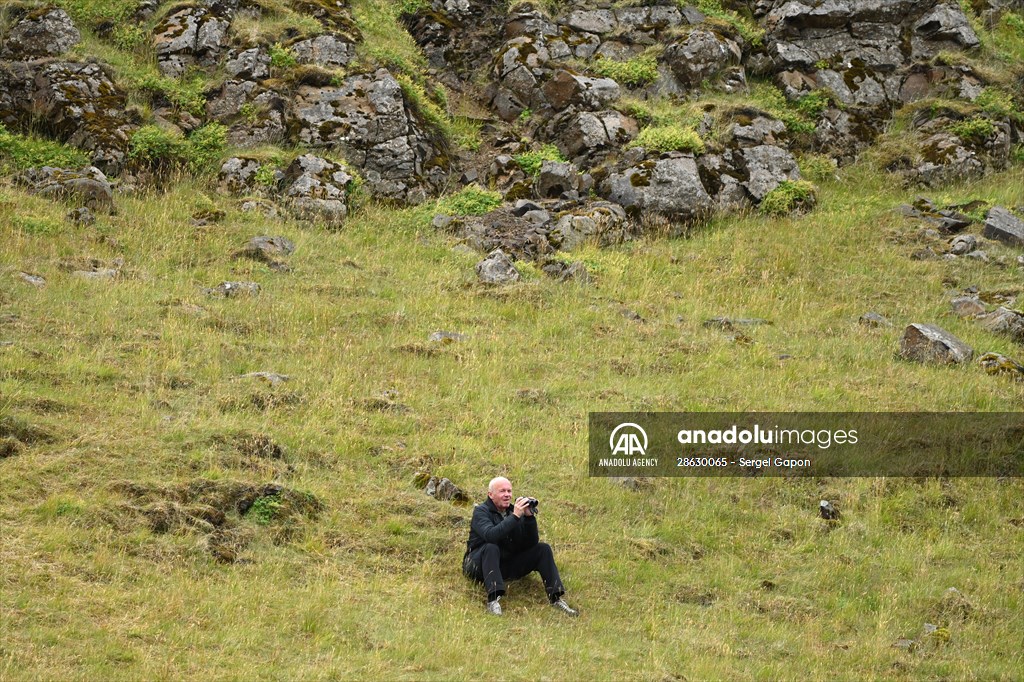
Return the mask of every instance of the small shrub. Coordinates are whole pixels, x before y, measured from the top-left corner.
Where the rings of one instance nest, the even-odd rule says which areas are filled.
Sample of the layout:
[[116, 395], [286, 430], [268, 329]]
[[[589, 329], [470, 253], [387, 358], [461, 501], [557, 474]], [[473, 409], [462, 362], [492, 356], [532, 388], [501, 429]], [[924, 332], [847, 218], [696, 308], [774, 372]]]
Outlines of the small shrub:
[[816, 119], [832, 104], [829, 95], [825, 92], [818, 89], [799, 98], [796, 102], [795, 107], [798, 112], [811, 119]]
[[688, 151], [698, 155], [704, 153], [706, 149], [704, 142], [693, 129], [677, 126], [657, 126], [643, 129], [630, 145], [634, 147], [641, 147], [662, 152], [675, 151]]
[[77, 168], [88, 164], [90, 157], [78, 149], [48, 140], [22, 136], [11, 133], [0, 124], [0, 171], [7, 173], [41, 166], [70, 167]]
[[501, 205], [502, 197], [500, 193], [484, 189], [475, 184], [466, 186], [458, 193], [440, 200], [436, 207], [438, 212], [448, 215], [481, 215], [485, 214]]
[[211, 122], [193, 131], [188, 140], [187, 162], [190, 170], [194, 172], [201, 172], [206, 170], [217, 162], [225, 152], [226, 144], [227, 127], [217, 122]]
[[834, 179], [836, 174], [837, 165], [834, 159], [828, 156], [821, 154], [806, 154], [798, 159], [799, 168], [802, 176], [818, 183], [825, 182]]
[[566, 160], [556, 146], [552, 144], [546, 144], [537, 150], [523, 153], [513, 156], [514, 159], [519, 166], [527, 175], [534, 176], [538, 175], [544, 161], [564, 161]]
[[154, 96], [166, 98], [171, 104], [196, 116], [202, 116], [205, 112], [206, 100], [204, 92], [207, 86], [206, 82], [201, 75], [195, 75], [178, 79], [173, 79], [150, 73], [140, 77], [131, 84], [137, 89]]
[[949, 127], [949, 131], [961, 138], [963, 140], [969, 142], [979, 143], [983, 142], [995, 132], [995, 125], [989, 120], [982, 117], [974, 117], [974, 118], [957, 121]]
[[1020, 115], [1015, 106], [1012, 95], [1005, 91], [995, 87], [985, 87], [975, 100], [974, 103], [980, 107], [985, 112], [998, 117], [1018, 117]]
[[283, 505], [279, 499], [275, 496], [264, 496], [258, 498], [254, 501], [247, 514], [259, 525], [268, 525], [273, 521], [280, 511]]
[[264, 164], [259, 167], [253, 177], [255, 183], [262, 186], [271, 187], [276, 184], [275, 172], [276, 170], [274, 166], [268, 164]]
[[269, 47], [270, 62], [272, 67], [279, 68], [289, 68], [294, 66], [298, 63], [296, 58], [292, 51], [278, 43], [274, 43]]
[[641, 55], [624, 62], [615, 61], [602, 56], [590, 63], [590, 69], [598, 75], [612, 79], [621, 84], [631, 88], [638, 88], [653, 82], [658, 79], [657, 61], [653, 56]]
[[1005, 12], [1001, 18], [1001, 23], [1018, 37], [1024, 39], [1024, 17], [1011, 12]]
[[135, 50], [147, 42], [151, 35], [141, 26], [131, 23], [125, 23], [116, 27], [113, 32], [112, 37], [115, 46], [122, 50], [130, 52]]
[[517, 119], [520, 123], [524, 123], [529, 120], [533, 113], [532, 109], [526, 108], [520, 113]]
[[759, 206], [762, 214], [775, 216], [786, 215], [798, 210], [805, 210], [813, 206], [816, 196], [814, 185], [807, 181], [801, 180], [799, 181], [784, 181], [766, 195]]
[[[431, 98], [423, 86], [404, 73], [398, 73], [395, 77], [399, 84], [405, 97], [427, 125], [448, 139], [455, 137], [451, 121], [445, 109]], [[446, 95], [438, 96], [438, 90], [434, 94], [437, 99], [446, 100]]]
[[[747, 41], [754, 46], [760, 46], [763, 42], [765, 31], [752, 21], [741, 16], [736, 11], [724, 9], [720, 0], [698, 0], [697, 5], [701, 12], [707, 16], [729, 24]], [[679, 1], [680, 6], [692, 3]]]
[[185, 157], [185, 142], [183, 137], [171, 133], [155, 125], [147, 125], [141, 127], [134, 132], [130, 140], [128, 158], [151, 168], [169, 167], [181, 164]]

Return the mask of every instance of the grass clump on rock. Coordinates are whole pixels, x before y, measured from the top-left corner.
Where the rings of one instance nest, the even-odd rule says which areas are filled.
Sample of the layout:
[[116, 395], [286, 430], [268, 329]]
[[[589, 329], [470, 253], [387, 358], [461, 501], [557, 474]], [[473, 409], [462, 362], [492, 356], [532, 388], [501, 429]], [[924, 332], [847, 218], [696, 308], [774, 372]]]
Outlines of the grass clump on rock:
[[705, 143], [694, 129], [671, 125], [669, 126], [656, 126], [644, 128], [629, 146], [643, 148], [662, 152], [679, 151], [691, 152], [697, 155], [702, 154], [706, 151]]
[[657, 60], [653, 55], [643, 54], [626, 61], [616, 61], [602, 56], [590, 64], [590, 69], [598, 75], [612, 79], [621, 84], [631, 88], [640, 88], [653, 82], [658, 79]]
[[33, 167], [48, 166], [68, 168], [73, 167], [77, 168], [88, 164], [90, 158], [81, 150], [49, 140], [13, 134], [0, 123], [0, 172], [8, 173]]
[[457, 193], [441, 200], [437, 204], [437, 212], [448, 215], [481, 215], [485, 214], [501, 205], [502, 198], [500, 193], [484, 189], [475, 184], [467, 186]]
[[767, 194], [760, 205], [760, 212], [766, 215], [775, 216], [787, 215], [796, 211], [808, 210], [814, 205], [816, 198], [816, 192], [812, 183], [802, 180], [797, 181], [784, 181]]
[[539, 174], [544, 161], [556, 161], [563, 162], [567, 160], [561, 153], [559, 149], [553, 144], [546, 144], [535, 150], [518, 154], [513, 157], [515, 161], [523, 172], [531, 176], [535, 176]]

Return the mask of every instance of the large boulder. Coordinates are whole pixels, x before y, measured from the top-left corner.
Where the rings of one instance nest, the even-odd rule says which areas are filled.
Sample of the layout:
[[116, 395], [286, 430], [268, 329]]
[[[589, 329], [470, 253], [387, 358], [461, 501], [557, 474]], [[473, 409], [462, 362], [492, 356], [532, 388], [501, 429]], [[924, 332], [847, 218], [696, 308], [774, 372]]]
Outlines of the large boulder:
[[280, 143], [286, 137], [285, 116], [286, 99], [281, 93], [251, 80], [227, 80], [207, 101], [206, 110], [208, 117], [228, 125], [227, 142], [231, 145], [244, 148], [253, 148], [268, 144]]
[[450, 163], [444, 151], [444, 139], [425, 128], [404, 95], [398, 81], [384, 68], [375, 73], [350, 76], [337, 86], [299, 86], [289, 107], [288, 122], [294, 141], [314, 147], [328, 147], [338, 150], [351, 165], [360, 171], [372, 196], [404, 203], [418, 203], [444, 183], [450, 170]]
[[604, 246], [620, 243], [629, 238], [629, 224], [625, 210], [619, 205], [604, 201], [597, 201], [572, 210], [560, 216], [556, 224], [549, 234], [549, 241], [562, 251], [571, 251], [586, 243], [593, 243]]
[[216, 64], [226, 43], [234, 8], [227, 2], [216, 1], [207, 5], [187, 6], [170, 13], [154, 29], [154, 46], [156, 51], [158, 67], [165, 76], [180, 77], [191, 66], [209, 67]]
[[690, 220], [706, 214], [712, 207], [712, 200], [702, 183], [696, 162], [692, 154], [672, 153], [658, 159], [648, 159], [618, 172], [611, 173], [600, 186], [600, 194], [610, 201], [620, 205], [632, 216], [638, 216], [642, 213], [657, 213], [672, 219]]
[[106, 68], [99, 64], [55, 61], [38, 63], [10, 62], [0, 64], [0, 122], [16, 128], [33, 126], [35, 130], [68, 144], [90, 152], [92, 164], [108, 172], [119, 170], [125, 161], [131, 132], [137, 127], [136, 116], [127, 111], [127, 95], [116, 86]]
[[741, 183], [758, 203], [770, 192], [785, 181], [795, 181], [801, 178], [796, 160], [788, 150], [779, 147], [768, 145], [760, 145], [743, 149], [739, 153], [746, 171], [747, 180]]
[[62, 55], [81, 41], [81, 35], [68, 14], [61, 8], [43, 7], [26, 15], [11, 28], [0, 52], [0, 57], [16, 60], [25, 60], [42, 57], [53, 57]]
[[349, 38], [341, 34], [329, 33], [310, 38], [303, 39], [289, 45], [290, 50], [300, 64], [310, 64], [322, 67], [343, 67], [349, 64], [355, 57], [355, 45]]
[[1010, 245], [1019, 247], [1024, 246], [1024, 221], [1002, 206], [994, 206], [986, 213], [985, 225], [983, 235], [988, 238], [997, 240]]
[[905, 359], [915, 361], [942, 364], [956, 364], [968, 362], [972, 359], [974, 352], [972, 348], [947, 331], [934, 325], [914, 323], [906, 328], [900, 343], [900, 355]]
[[92, 210], [102, 210], [109, 213], [114, 213], [113, 193], [111, 186], [103, 172], [97, 168], [92, 166], [79, 169], [69, 169], [49, 167], [32, 168], [17, 177], [17, 181], [31, 192], [43, 196], [67, 200], [84, 206]]
[[555, 110], [563, 110], [570, 106], [574, 106], [588, 110], [600, 110], [620, 98], [620, 89], [618, 84], [610, 78], [593, 78], [579, 75], [566, 70], [559, 70], [552, 78], [545, 83], [542, 89], [547, 100]]
[[695, 88], [701, 86], [702, 82], [712, 80], [729, 67], [740, 63], [742, 52], [738, 43], [714, 31], [698, 27], [690, 31], [687, 35], [668, 46], [660, 59], [667, 64], [680, 84], [686, 88]]
[[638, 124], [633, 118], [614, 110], [593, 112], [570, 110], [550, 122], [544, 131], [545, 137], [557, 145], [562, 154], [580, 162], [595, 162], [604, 153], [623, 146], [632, 140], [639, 132]]

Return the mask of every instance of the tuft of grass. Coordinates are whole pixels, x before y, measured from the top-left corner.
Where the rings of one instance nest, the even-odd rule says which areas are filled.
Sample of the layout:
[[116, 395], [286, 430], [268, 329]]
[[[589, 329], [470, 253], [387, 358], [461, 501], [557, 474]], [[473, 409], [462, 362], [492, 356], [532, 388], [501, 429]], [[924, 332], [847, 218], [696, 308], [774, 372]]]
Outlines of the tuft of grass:
[[949, 126], [949, 130], [966, 142], [981, 143], [991, 136], [995, 131], [995, 126], [989, 119], [982, 117], [975, 117], [955, 122]]
[[538, 149], [514, 155], [513, 158], [523, 172], [530, 176], [538, 176], [544, 161], [567, 161], [556, 145], [550, 144], [544, 144]]
[[194, 130], [187, 138], [167, 131], [155, 125], [144, 126], [135, 131], [130, 141], [129, 159], [155, 170], [186, 169], [191, 172], [199, 174], [210, 170], [214, 167], [226, 150], [226, 138], [227, 128], [223, 124], [212, 122]]
[[458, 193], [444, 198], [438, 201], [435, 208], [437, 213], [454, 216], [467, 215], [483, 215], [500, 206], [503, 202], [501, 194], [495, 191], [484, 189], [474, 184], [462, 188]]
[[806, 209], [813, 205], [816, 197], [816, 192], [813, 184], [804, 180], [797, 181], [784, 181], [765, 196], [759, 207], [760, 212], [765, 215], [778, 216], [787, 215], [796, 211]]
[[91, 29], [105, 22], [109, 22], [115, 25], [123, 24], [136, 12], [141, 4], [140, 0], [53, 0], [53, 4], [65, 10], [79, 27]]
[[675, 151], [687, 151], [698, 155], [703, 153], [707, 150], [705, 144], [696, 131], [691, 128], [678, 126], [653, 126], [642, 129], [634, 140], [630, 143], [629, 147], [641, 147], [662, 152]]
[[297, 59], [291, 50], [285, 47], [280, 42], [274, 42], [269, 49], [269, 54], [272, 67], [283, 69], [292, 67], [298, 64]]
[[89, 164], [89, 156], [80, 149], [46, 139], [11, 133], [0, 123], [0, 172], [12, 173], [34, 167], [47, 166], [77, 168]]
[[[736, 10], [726, 9], [722, 6], [721, 0], [698, 0], [697, 6], [706, 16], [723, 22], [733, 27], [747, 42], [756, 47], [762, 45], [765, 34], [764, 29], [760, 28], [752, 18], [739, 14]], [[682, 7], [689, 4], [683, 0], [677, 0]]]
[[1021, 119], [1022, 115], [1016, 106], [1012, 94], [999, 87], [990, 86], [983, 89], [974, 102], [983, 111], [997, 117]]
[[819, 90], [804, 96], [795, 104], [788, 101], [782, 91], [772, 84], [761, 82], [753, 85], [749, 99], [783, 122], [791, 133], [798, 134], [808, 134], [813, 133], [816, 127], [814, 118], [828, 106], [828, 95]]
[[639, 88], [654, 82], [658, 77], [658, 65], [656, 57], [650, 54], [642, 54], [626, 61], [618, 61], [601, 56], [587, 65], [590, 70], [598, 75], [612, 79], [621, 84], [631, 88]]

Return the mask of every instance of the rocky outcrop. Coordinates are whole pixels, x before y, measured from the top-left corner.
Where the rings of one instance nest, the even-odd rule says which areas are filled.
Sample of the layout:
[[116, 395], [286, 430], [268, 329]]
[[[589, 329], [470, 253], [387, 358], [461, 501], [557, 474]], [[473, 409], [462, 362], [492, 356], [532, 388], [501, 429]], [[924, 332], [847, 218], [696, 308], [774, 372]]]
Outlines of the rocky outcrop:
[[995, 239], [1012, 246], [1024, 247], [1024, 221], [1002, 206], [994, 206], [987, 212], [983, 235], [991, 239]]
[[89, 152], [93, 164], [106, 171], [117, 171], [124, 164], [131, 132], [138, 126], [128, 109], [126, 94], [116, 86], [107, 70], [99, 64], [56, 61], [46, 62], [0, 62], [0, 122], [14, 129], [31, 125], [36, 131]]
[[288, 124], [294, 141], [314, 147], [327, 147], [338, 150], [354, 168], [359, 170], [372, 197], [404, 203], [418, 203], [444, 183], [450, 170], [450, 162], [445, 153], [442, 138], [430, 132], [406, 99], [398, 82], [386, 69], [380, 69], [376, 73], [350, 76], [337, 86], [300, 86], [290, 104]]
[[[278, 91], [267, 88], [253, 80], [227, 80], [207, 102], [206, 111], [208, 116], [228, 126], [227, 143], [244, 148], [250, 148], [282, 142], [286, 136], [285, 117], [286, 97]], [[261, 62], [257, 59], [251, 68], [258, 69]]]
[[656, 159], [645, 159], [611, 174], [600, 186], [600, 194], [609, 200], [622, 206], [630, 216], [637, 217], [642, 213], [656, 213], [672, 219], [689, 220], [708, 214], [714, 204], [702, 183], [695, 159], [692, 154], [672, 153]]
[[355, 44], [346, 36], [342, 34], [331, 33], [297, 41], [287, 46], [300, 64], [310, 64], [322, 67], [343, 67], [349, 64], [355, 57]]
[[169, 13], [155, 29], [153, 43], [156, 51], [158, 65], [164, 76], [179, 77], [191, 66], [209, 67], [217, 63], [225, 46], [235, 4], [229, 0], [216, 0], [209, 3], [196, 6], [187, 6]]
[[294, 214], [301, 219], [318, 220], [333, 226], [339, 226], [347, 215], [347, 194], [354, 180], [353, 176], [346, 172], [344, 168], [336, 163], [307, 153], [295, 159], [285, 172], [285, 186], [284, 195], [288, 201]]
[[17, 177], [17, 181], [31, 192], [43, 196], [71, 200], [93, 210], [102, 210], [108, 213], [114, 213], [113, 193], [110, 183], [102, 171], [95, 167], [88, 167], [80, 169], [70, 169], [47, 167], [29, 169]]
[[11, 28], [0, 50], [0, 58], [18, 60], [26, 60], [35, 58], [60, 56], [80, 42], [81, 34], [69, 16], [62, 8], [43, 7], [26, 15]]

